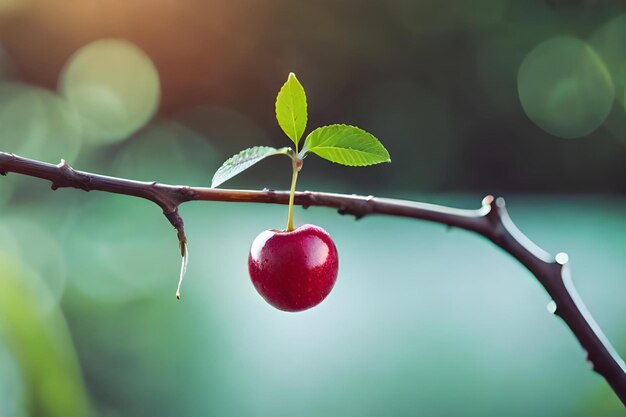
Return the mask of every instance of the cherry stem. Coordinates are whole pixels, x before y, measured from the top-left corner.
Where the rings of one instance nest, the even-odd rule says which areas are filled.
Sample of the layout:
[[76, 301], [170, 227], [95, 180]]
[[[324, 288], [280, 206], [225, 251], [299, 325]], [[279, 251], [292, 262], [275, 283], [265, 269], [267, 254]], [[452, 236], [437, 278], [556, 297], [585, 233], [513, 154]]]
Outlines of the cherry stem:
[[301, 166], [301, 161], [296, 157], [292, 159], [292, 167], [293, 171], [290, 191], [288, 211], [288, 220], [286, 230], [290, 231], [294, 230], [293, 223], [293, 213], [295, 194], [296, 186], [298, 175], [299, 170]]

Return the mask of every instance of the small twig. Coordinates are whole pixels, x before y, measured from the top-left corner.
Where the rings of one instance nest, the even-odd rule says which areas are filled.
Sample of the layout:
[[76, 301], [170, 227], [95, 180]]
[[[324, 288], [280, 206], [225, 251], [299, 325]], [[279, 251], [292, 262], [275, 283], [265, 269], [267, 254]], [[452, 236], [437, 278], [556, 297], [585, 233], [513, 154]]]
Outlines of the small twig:
[[[373, 214], [403, 217], [432, 221], [475, 232], [487, 238], [515, 258], [533, 273], [552, 299], [550, 303], [551, 310], [564, 320], [585, 351], [593, 370], [604, 377], [622, 402], [626, 406], [626, 365], [610, 343], [583, 303], [573, 284], [567, 255], [563, 253], [552, 256], [540, 248], [518, 230], [507, 213], [503, 199], [486, 196], [478, 210], [466, 210], [415, 202], [366, 196], [334, 194], [304, 191], [295, 194], [295, 204], [305, 207], [320, 206], [335, 208], [341, 214], [352, 214], [358, 219]], [[8, 153], [0, 152], [0, 174], [11, 172], [39, 178], [51, 181], [53, 189], [68, 187], [78, 188], [87, 191], [95, 190], [139, 197], [152, 201], [161, 207], [164, 214], [177, 231], [182, 255], [186, 257], [186, 241], [183, 222], [178, 212], [178, 205], [188, 201], [210, 201], [288, 204], [289, 192], [234, 190], [169, 185], [136, 181], [93, 174], [75, 170], [63, 161], [58, 165], [27, 159]], [[185, 266], [183, 261], [181, 276]]]

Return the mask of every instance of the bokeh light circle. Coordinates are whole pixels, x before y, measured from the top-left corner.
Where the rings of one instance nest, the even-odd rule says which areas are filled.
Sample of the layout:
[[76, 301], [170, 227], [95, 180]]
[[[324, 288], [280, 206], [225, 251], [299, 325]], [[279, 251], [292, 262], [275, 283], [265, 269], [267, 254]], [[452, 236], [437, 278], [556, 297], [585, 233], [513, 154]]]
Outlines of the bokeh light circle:
[[613, 79], [616, 91], [616, 98], [621, 104], [622, 110], [625, 110], [626, 100], [626, 13], [611, 20], [605, 25], [596, 31], [591, 39], [591, 44], [602, 58], [606, 65]]
[[590, 45], [581, 40], [570, 37], [556, 37], [543, 42], [532, 50], [523, 61], [518, 72], [518, 92], [523, 109], [531, 120], [542, 129], [553, 135], [564, 138], [582, 137], [592, 132], [602, 124], [610, 112], [614, 96], [614, 86], [610, 75], [603, 61]]
[[158, 107], [160, 98], [160, 83], [157, 69], [148, 55], [138, 47], [128, 41], [117, 39], [104, 39], [89, 44], [78, 50], [68, 61], [62, 73], [59, 86], [60, 90], [77, 109], [82, 119], [87, 138], [96, 143], [105, 144], [123, 140], [146, 124], [155, 113]]
[[0, 88], [0, 143], [2, 150], [12, 152], [26, 157], [48, 161], [58, 161], [62, 158], [71, 161], [75, 159], [79, 152], [81, 145], [82, 130], [79, 116], [73, 106], [61, 96], [51, 91], [21, 83], [1, 83]]

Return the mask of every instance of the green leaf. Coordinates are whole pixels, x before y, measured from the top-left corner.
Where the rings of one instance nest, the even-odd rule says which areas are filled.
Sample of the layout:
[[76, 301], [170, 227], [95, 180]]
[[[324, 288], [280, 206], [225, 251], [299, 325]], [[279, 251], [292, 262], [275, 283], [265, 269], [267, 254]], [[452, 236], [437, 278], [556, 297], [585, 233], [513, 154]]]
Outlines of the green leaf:
[[252, 147], [242, 151], [230, 158], [217, 170], [213, 177], [211, 186], [212, 188], [216, 187], [262, 160], [269, 156], [283, 154], [291, 157], [290, 153], [291, 149], [287, 147], [278, 149], [272, 147], [262, 146]]
[[276, 104], [276, 116], [278, 123], [287, 136], [293, 141], [297, 149], [299, 141], [304, 133], [307, 122], [307, 106], [305, 90], [293, 73], [290, 73], [287, 80], [280, 90], [277, 97]]
[[300, 158], [304, 158], [307, 153], [314, 153], [323, 158], [336, 163], [349, 166], [364, 166], [387, 162], [391, 162], [390, 157], [388, 152], [379, 140], [371, 134], [357, 127], [347, 125], [337, 124], [318, 128], [311, 132], [307, 137], [302, 150], [300, 153]]

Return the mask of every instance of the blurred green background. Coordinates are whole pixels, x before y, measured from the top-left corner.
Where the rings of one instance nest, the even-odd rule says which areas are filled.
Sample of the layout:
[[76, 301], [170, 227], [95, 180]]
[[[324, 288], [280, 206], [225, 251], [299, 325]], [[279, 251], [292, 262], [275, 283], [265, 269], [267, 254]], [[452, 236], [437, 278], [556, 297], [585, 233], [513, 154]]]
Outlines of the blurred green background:
[[[325, 1], [320, 2], [193, 0], [78, 1], [0, 0], [0, 150], [55, 163], [63, 158], [79, 169], [137, 179], [206, 186], [223, 160], [248, 145], [288, 145], [274, 118], [274, 97], [291, 70], [308, 90], [309, 128], [336, 122], [355, 124], [377, 135], [391, 152], [393, 164], [352, 170], [309, 157], [297, 188], [398, 197], [474, 209], [487, 192], [503, 195], [518, 226], [549, 253], [568, 252], [579, 292], [619, 352], [626, 356], [625, 256], [626, 231], [626, 4], [619, 0]], [[51, 191], [47, 182], [10, 174], [0, 180], [0, 417], [47, 416], [139, 416], [204, 415], [227, 416], [488, 416], [623, 416], [622, 406], [603, 380], [588, 369], [582, 349], [562, 322], [547, 312], [548, 297], [532, 276], [511, 258], [478, 236], [430, 223], [379, 217], [356, 221], [322, 208], [296, 211], [296, 222], [321, 224], [334, 237], [342, 261], [335, 291], [319, 307], [290, 315], [273, 309], [257, 295], [247, 275], [247, 252], [254, 237], [264, 229], [284, 226], [286, 207], [247, 204], [189, 203], [182, 207], [192, 253], [181, 303], [173, 299], [180, 259], [174, 232], [154, 204], [129, 197], [74, 190]], [[227, 183], [227, 187], [286, 189], [291, 174], [287, 160], [269, 160]]]

